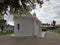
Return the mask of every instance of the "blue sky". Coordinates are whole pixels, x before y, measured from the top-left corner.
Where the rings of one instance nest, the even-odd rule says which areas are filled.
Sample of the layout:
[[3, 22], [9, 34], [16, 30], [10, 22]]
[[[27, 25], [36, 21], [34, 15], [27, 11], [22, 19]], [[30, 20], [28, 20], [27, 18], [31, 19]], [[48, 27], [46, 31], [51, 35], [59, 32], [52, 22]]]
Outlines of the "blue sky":
[[[42, 8], [39, 7], [39, 4], [36, 5], [36, 9], [32, 11], [32, 13], [35, 12], [37, 16], [37, 18], [43, 22], [44, 23], [51, 23], [53, 19], [54, 20], [55, 20], [57, 24], [60, 24], [60, 0], [51, 0], [48, 2], [44, 0], [45, 2], [42, 6]], [[9, 24], [14, 25], [14, 21], [12, 20], [13, 18], [14, 17], [9, 14], [7, 17], [6, 14], [4, 18], [7, 19]]]

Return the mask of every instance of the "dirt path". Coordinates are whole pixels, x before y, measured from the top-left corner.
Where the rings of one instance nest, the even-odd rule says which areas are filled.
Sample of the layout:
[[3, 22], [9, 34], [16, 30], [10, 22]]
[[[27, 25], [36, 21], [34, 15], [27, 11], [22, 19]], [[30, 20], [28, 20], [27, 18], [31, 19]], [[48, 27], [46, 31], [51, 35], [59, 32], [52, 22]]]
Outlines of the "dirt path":
[[9, 36], [0, 36], [0, 45], [60, 45], [60, 35], [56, 33], [50, 32], [48, 30], [47, 34], [48, 35], [44, 38], [30, 37], [23, 37], [17, 38]]

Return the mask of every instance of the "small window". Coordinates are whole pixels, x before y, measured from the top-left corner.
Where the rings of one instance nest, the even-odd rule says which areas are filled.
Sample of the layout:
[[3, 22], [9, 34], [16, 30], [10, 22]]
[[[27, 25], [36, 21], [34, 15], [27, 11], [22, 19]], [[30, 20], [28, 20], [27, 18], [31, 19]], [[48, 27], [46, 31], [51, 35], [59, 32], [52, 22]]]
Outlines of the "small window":
[[20, 27], [20, 24], [17, 24], [17, 28], [19, 31]]

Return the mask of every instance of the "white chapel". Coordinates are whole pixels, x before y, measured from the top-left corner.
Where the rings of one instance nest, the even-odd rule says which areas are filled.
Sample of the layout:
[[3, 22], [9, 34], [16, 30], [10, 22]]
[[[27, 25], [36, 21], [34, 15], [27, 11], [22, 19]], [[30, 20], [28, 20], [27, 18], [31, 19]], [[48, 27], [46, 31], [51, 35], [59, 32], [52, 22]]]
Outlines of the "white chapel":
[[19, 16], [14, 16], [14, 21], [15, 21], [14, 25], [15, 23], [14, 30], [14, 36], [17, 37], [32, 36], [40, 37], [39, 36], [42, 30], [41, 25], [41, 21], [37, 19], [36, 15], [34, 15], [36, 14], [32, 15], [29, 13], [25, 15], [23, 14]]

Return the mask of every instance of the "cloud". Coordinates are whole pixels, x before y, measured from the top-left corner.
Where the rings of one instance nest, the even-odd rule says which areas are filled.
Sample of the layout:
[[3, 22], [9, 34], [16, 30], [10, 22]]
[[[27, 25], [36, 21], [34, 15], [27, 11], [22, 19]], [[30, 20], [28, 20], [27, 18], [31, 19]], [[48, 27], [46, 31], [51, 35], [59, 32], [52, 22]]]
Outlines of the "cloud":
[[5, 13], [4, 18], [6, 21], [7, 19], [7, 24], [15, 25], [14, 24], [13, 15], [9, 15], [11, 14], [7, 15]]
[[54, 6], [53, 9], [60, 9], [60, 4], [58, 4]]
[[[39, 10], [35, 10], [39, 13], [37, 13], [37, 17], [41, 20], [43, 20], [49, 23], [53, 20], [55, 19], [57, 21], [58, 20], [57, 24], [60, 20], [59, 21], [60, 17], [60, 0], [50, 0], [49, 2], [45, 2], [42, 7], [43, 8], [39, 8]], [[38, 7], [38, 6], [37, 5], [37, 7]], [[57, 20], [57, 18], [58, 18], [58, 19]]]
[[59, 16], [57, 15], [51, 18], [52, 19], [60, 19], [60, 14]]
[[8, 21], [13, 21], [13, 16], [11, 15], [4, 15], [4, 19], [6, 19]]
[[[55, 12], [57, 12], [57, 10], [59, 10], [60, 9], [60, 3], [57, 2], [56, 0], [53, 1], [53, 0], [50, 1], [47, 3], [47, 5], [45, 4], [43, 5], [44, 6], [43, 8], [44, 8], [44, 11], [50, 14], [55, 14]], [[44, 5], [45, 5], [45, 6]]]

